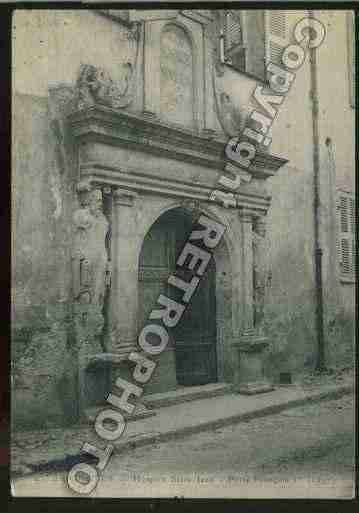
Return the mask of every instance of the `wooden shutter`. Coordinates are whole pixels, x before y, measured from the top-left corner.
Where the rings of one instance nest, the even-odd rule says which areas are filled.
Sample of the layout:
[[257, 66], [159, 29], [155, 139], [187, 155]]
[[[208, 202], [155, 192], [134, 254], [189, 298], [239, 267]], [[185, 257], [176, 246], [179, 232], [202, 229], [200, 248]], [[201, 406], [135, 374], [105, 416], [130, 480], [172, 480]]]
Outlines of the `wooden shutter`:
[[337, 241], [337, 247], [340, 275], [343, 277], [352, 278], [354, 279], [356, 263], [355, 258], [356, 249], [355, 246], [355, 203], [354, 199], [349, 193], [339, 192], [337, 203], [338, 236]]
[[225, 53], [229, 52], [239, 45], [243, 45], [243, 37], [241, 21], [241, 15], [239, 11], [229, 10], [225, 12]]
[[274, 10], [272, 11], [265, 11], [265, 16], [266, 20], [265, 22], [266, 32], [265, 36], [266, 50], [266, 65], [270, 62], [280, 65], [282, 53], [284, 49], [288, 44], [288, 32], [286, 11]]
[[236, 10], [226, 10], [224, 13], [224, 50], [225, 60], [235, 68], [241, 71], [246, 71], [246, 58], [243, 33], [242, 15], [240, 11]]

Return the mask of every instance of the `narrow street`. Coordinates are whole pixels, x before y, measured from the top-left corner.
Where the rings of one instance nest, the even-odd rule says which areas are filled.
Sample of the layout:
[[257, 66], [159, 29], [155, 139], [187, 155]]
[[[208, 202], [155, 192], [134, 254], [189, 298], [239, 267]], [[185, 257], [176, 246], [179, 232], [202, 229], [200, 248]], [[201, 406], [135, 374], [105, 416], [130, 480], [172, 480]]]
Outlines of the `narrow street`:
[[[340, 399], [291, 409], [278, 414], [194, 435], [175, 441], [137, 448], [123, 455], [113, 455], [94, 494], [96, 496], [185, 496], [277, 496], [340, 496], [351, 497], [353, 488], [354, 444], [354, 398], [350, 395]], [[45, 494], [47, 488], [60, 495], [70, 495], [63, 483], [65, 474], [54, 474], [18, 479], [16, 487], [19, 493]]]

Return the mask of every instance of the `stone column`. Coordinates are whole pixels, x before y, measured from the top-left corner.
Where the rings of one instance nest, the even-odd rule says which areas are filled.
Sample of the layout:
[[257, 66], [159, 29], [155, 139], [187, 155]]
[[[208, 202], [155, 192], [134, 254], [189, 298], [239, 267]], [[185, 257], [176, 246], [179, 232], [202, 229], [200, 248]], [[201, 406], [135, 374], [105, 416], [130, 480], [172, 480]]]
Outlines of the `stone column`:
[[[139, 333], [138, 318], [138, 268], [139, 250], [141, 242], [137, 227], [136, 201], [137, 193], [118, 188], [113, 191], [112, 212], [112, 238], [111, 249], [112, 271], [111, 300], [110, 312], [111, 324], [111, 333], [109, 339], [109, 352], [108, 359], [110, 363], [110, 389], [114, 390], [116, 378], [120, 377], [133, 383], [133, 365], [127, 358], [132, 350], [138, 351], [137, 338]], [[144, 405], [142, 400], [138, 400], [134, 411], [131, 415], [123, 414], [131, 419], [152, 416], [156, 413]]]
[[243, 309], [242, 330], [245, 330], [253, 328], [253, 259], [252, 236], [252, 228], [253, 218], [251, 214], [245, 211], [241, 211], [240, 215], [241, 227], [242, 251], [242, 293]]
[[234, 390], [240, 393], [248, 395], [270, 391], [274, 388], [265, 380], [263, 373], [263, 366], [264, 350], [268, 345], [268, 339], [258, 330], [254, 327], [253, 278], [254, 266], [253, 243], [253, 217], [250, 212], [242, 211], [240, 215], [242, 231], [242, 288], [243, 312], [242, 329], [239, 339], [232, 342], [237, 351], [238, 361], [237, 371], [235, 377]]
[[112, 288], [113, 299], [111, 311], [114, 327], [111, 338], [111, 351], [124, 359], [136, 345], [138, 333], [138, 239], [136, 232], [136, 218], [134, 205], [136, 193], [116, 188], [113, 195], [113, 225], [112, 248], [112, 265], [113, 269]]

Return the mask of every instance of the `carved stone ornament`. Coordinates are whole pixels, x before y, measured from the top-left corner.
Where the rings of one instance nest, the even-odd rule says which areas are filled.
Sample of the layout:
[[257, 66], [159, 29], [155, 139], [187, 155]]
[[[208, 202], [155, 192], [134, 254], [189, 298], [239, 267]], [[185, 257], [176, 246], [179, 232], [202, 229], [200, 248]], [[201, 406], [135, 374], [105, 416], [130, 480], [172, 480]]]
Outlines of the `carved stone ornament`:
[[218, 77], [214, 66], [213, 71], [213, 87], [215, 99], [215, 108], [217, 116], [223, 131], [228, 137], [237, 137], [244, 129], [248, 114], [245, 108], [240, 108], [234, 104], [231, 95], [224, 90], [222, 79]]
[[79, 183], [77, 189], [80, 206], [74, 213], [73, 218], [72, 274], [73, 278], [73, 300], [75, 319], [75, 330], [78, 347], [82, 349], [86, 346], [86, 352], [97, 352], [101, 350], [100, 340], [104, 323], [103, 312], [104, 299], [109, 269], [106, 247], [106, 236], [109, 228], [109, 224], [102, 211], [102, 191], [98, 189], [92, 189], [90, 184], [84, 181]]
[[202, 211], [201, 205], [200, 201], [192, 199], [187, 198], [183, 200], [182, 201], [182, 206], [187, 210], [193, 214], [191, 215], [199, 215]]
[[98, 68], [90, 64], [81, 64], [76, 84], [76, 88], [78, 97], [78, 102], [77, 106], [80, 110], [97, 104], [107, 106], [115, 109], [119, 108], [123, 108], [129, 105], [133, 98], [133, 77], [134, 71], [132, 62], [126, 62], [121, 65], [120, 81], [114, 82], [109, 73], [103, 68]]
[[210, 198], [211, 202], [212, 201], [220, 204], [226, 208], [233, 207], [234, 209], [237, 205], [236, 197], [233, 193], [221, 191], [219, 190], [215, 190], [211, 193]]

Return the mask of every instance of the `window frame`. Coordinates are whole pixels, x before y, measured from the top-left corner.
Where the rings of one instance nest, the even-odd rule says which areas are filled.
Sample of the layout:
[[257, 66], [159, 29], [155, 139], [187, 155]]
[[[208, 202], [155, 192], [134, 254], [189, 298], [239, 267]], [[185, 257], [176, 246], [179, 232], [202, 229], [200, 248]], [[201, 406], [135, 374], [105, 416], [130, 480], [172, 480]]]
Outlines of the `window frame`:
[[[231, 67], [237, 71], [241, 73], [246, 73], [247, 63], [247, 51], [248, 49], [246, 43], [245, 16], [244, 10], [224, 9], [221, 18], [221, 29], [223, 36], [223, 59], [225, 64]], [[238, 11], [239, 19], [239, 23], [242, 36], [242, 44], [234, 45], [228, 49], [226, 49], [227, 34], [228, 30], [227, 23], [227, 17], [229, 13], [234, 11]], [[238, 67], [233, 64], [231, 57], [240, 51], [244, 51], [244, 69]]]
[[[289, 21], [287, 17], [287, 11], [280, 9], [274, 10], [264, 10], [264, 28], [265, 32], [264, 36], [265, 42], [265, 68], [271, 62], [282, 66], [282, 63], [278, 63], [274, 60], [271, 59], [271, 42], [273, 42], [279, 47], [284, 50], [284, 49], [289, 43], [289, 32], [288, 25]], [[274, 13], [281, 13], [284, 18], [284, 30], [285, 32], [283, 37], [273, 33], [271, 29], [271, 25], [272, 17]]]
[[220, 33], [219, 41], [222, 46], [219, 51], [221, 64], [229, 67], [237, 72], [246, 76], [265, 86], [269, 86], [269, 82], [266, 69], [268, 62], [267, 58], [268, 54], [269, 28], [269, 21], [268, 10], [261, 10], [263, 17], [263, 50], [264, 58], [263, 56], [264, 73], [255, 73], [249, 70], [251, 60], [250, 49], [250, 44], [248, 32], [248, 22], [249, 24], [247, 10], [239, 9], [241, 27], [243, 44], [241, 46], [245, 53], [245, 69], [241, 69], [232, 64], [231, 59], [226, 59], [225, 41], [226, 37], [225, 32], [226, 23], [225, 18], [227, 11], [231, 11], [231, 9], [221, 10], [219, 17]]

